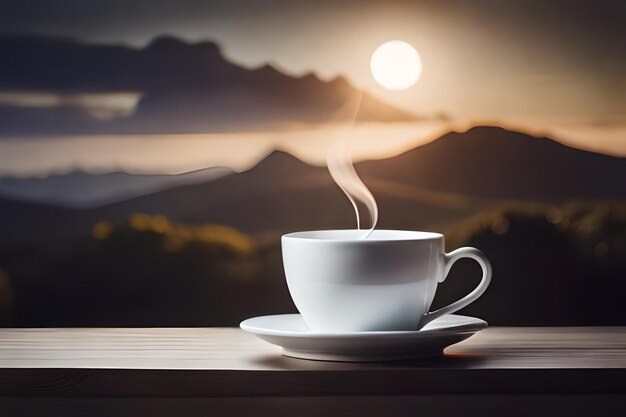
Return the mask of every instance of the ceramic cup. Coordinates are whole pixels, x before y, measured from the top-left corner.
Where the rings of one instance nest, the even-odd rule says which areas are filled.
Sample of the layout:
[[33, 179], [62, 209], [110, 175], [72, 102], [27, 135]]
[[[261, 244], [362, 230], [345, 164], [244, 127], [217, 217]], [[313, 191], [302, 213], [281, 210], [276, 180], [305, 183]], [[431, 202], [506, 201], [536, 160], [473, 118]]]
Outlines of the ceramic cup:
[[[395, 230], [375, 230], [366, 239], [364, 230], [324, 230], [290, 233], [282, 237], [282, 253], [285, 272], [290, 293], [298, 310], [311, 330], [323, 332], [347, 332], [417, 330], [437, 317], [457, 311], [477, 299], [488, 288], [492, 271], [489, 261], [482, 252], [475, 248], [465, 247], [448, 253], [444, 253], [444, 235], [437, 233]], [[428, 312], [439, 282], [443, 282], [454, 262], [462, 258], [471, 258], [478, 262], [482, 269], [482, 280], [473, 291], [461, 299], [434, 312]]]

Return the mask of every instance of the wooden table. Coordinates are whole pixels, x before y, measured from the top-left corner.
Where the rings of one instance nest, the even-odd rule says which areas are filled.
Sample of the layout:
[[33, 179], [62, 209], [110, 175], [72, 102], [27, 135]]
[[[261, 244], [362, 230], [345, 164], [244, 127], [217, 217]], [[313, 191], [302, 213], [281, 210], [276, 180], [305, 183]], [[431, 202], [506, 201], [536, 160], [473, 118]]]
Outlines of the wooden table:
[[277, 415], [349, 414], [357, 409], [361, 415], [378, 415], [382, 412], [398, 415], [470, 415], [487, 411], [494, 415], [597, 415], [626, 407], [626, 327], [551, 328], [490, 328], [461, 343], [448, 348], [444, 357], [426, 360], [383, 363], [337, 363], [300, 360], [281, 356], [279, 349], [237, 329], [225, 328], [61, 329], [0, 329], [0, 415], [117, 415]]

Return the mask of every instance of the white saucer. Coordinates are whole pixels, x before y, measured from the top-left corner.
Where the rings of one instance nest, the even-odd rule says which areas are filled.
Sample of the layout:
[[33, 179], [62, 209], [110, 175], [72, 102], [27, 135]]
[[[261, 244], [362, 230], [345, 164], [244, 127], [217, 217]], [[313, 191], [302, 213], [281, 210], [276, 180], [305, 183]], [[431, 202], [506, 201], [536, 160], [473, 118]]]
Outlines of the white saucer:
[[487, 327], [487, 323], [481, 319], [453, 314], [443, 316], [434, 320], [418, 331], [387, 331], [340, 333], [324, 333], [310, 331], [300, 314], [284, 314], [249, 318], [239, 325], [244, 331], [251, 333], [268, 342], [283, 348], [283, 355], [291, 357], [314, 360], [360, 362], [401, 360], [442, 355], [444, 348], [468, 338], [477, 332]]

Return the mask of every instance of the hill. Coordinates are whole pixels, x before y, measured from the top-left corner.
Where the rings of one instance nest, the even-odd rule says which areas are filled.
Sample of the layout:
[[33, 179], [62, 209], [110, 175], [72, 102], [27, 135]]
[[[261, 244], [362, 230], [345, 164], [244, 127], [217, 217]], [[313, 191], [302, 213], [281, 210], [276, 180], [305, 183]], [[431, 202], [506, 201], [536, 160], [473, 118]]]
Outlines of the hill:
[[[456, 223], [480, 212], [508, 202], [540, 202], [553, 204], [570, 200], [626, 200], [626, 189], [616, 186], [621, 178], [626, 178], [626, 160], [569, 148], [546, 138], [536, 138], [524, 134], [491, 127], [481, 127], [462, 133], [450, 133], [431, 143], [390, 159], [357, 163], [357, 170], [378, 201], [380, 216], [379, 227], [436, 230], [446, 230]], [[333, 181], [325, 167], [311, 166], [288, 154], [276, 151], [272, 153], [250, 170], [225, 176], [209, 181], [181, 186], [94, 208], [70, 211], [69, 224], [58, 229], [65, 234], [86, 234], [99, 221], [122, 222], [135, 212], [164, 215], [176, 222], [226, 224], [245, 232], [255, 234], [271, 231], [278, 233], [295, 230], [355, 227], [355, 216], [346, 198]], [[14, 222], [10, 216], [0, 216], [5, 228], [12, 229]], [[30, 209], [23, 208], [12, 212], [19, 217]], [[11, 202], [10, 206], [26, 203]], [[65, 216], [54, 221], [59, 224]]]
[[[379, 205], [380, 227], [432, 229], [444, 227], [486, 208], [500, 204], [508, 200], [555, 203], [571, 200], [626, 199], [626, 188], [616, 186], [620, 178], [626, 178], [626, 159], [592, 153], [567, 147], [547, 138], [537, 138], [521, 133], [493, 127], [480, 127], [461, 133], [450, 133], [433, 142], [392, 158], [358, 163], [356, 169], [373, 193]], [[249, 171], [224, 177], [211, 182], [176, 188], [101, 208], [102, 215], [115, 212], [118, 216], [134, 212], [157, 212], [182, 222], [195, 223], [213, 222], [232, 225], [248, 233], [255, 233], [267, 230], [288, 230], [351, 227], [355, 224], [354, 214], [345, 197], [332, 180], [325, 167], [312, 167], [284, 152], [274, 152]]]
[[533, 137], [521, 132], [512, 131], [497, 127], [475, 127], [465, 132], [451, 132], [432, 142], [390, 159], [360, 163], [357, 170], [366, 178], [371, 177], [392, 180], [427, 189], [493, 199], [512, 199], [554, 202], [576, 199], [626, 199], [626, 188], [621, 183], [626, 176], [626, 159], [572, 148], [545, 137]]

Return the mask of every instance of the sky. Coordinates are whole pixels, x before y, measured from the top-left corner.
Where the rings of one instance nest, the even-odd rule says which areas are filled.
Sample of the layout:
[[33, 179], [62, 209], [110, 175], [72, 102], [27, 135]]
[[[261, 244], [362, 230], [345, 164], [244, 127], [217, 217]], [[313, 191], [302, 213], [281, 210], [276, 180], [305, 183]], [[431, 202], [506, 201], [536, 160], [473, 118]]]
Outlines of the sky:
[[[392, 101], [421, 112], [444, 111], [458, 117], [495, 118], [508, 116], [571, 119], [596, 123], [614, 123], [617, 118], [625, 123], [626, 104], [623, 95], [626, 85], [622, 75], [626, 70], [626, 3], [622, 1], [467, 0], [463, 1], [259, 1], [135, 0], [131, 2], [116, 0], [64, 1], [0, 0], [0, 32], [52, 34], [99, 42], [143, 45], [164, 32], [190, 40], [217, 40], [231, 59], [249, 66], [257, 66], [269, 61], [291, 73], [298, 74], [314, 71], [327, 79], [342, 74]], [[402, 93], [386, 91], [375, 83], [369, 72], [369, 56], [378, 45], [393, 38], [410, 42], [421, 55], [424, 67], [422, 78], [414, 88]]]
[[[326, 80], [341, 74], [389, 102], [420, 114], [446, 113], [460, 125], [488, 123], [525, 128], [530, 131], [561, 136], [576, 146], [626, 155], [626, 32], [626, 1], [560, 0], [513, 0], [347, 1], [141, 0], [92, 0], [88, 1], [32, 0], [0, 1], [0, 33], [21, 33], [65, 36], [92, 42], [125, 44], [140, 47], [161, 34], [171, 34], [190, 41], [213, 40], [219, 43], [229, 60], [250, 67], [271, 63], [286, 73], [297, 75], [313, 71]], [[376, 83], [370, 74], [369, 61], [372, 53], [381, 43], [396, 39], [406, 41], [416, 48], [422, 58], [423, 72], [417, 84], [404, 92], [387, 91]]]

